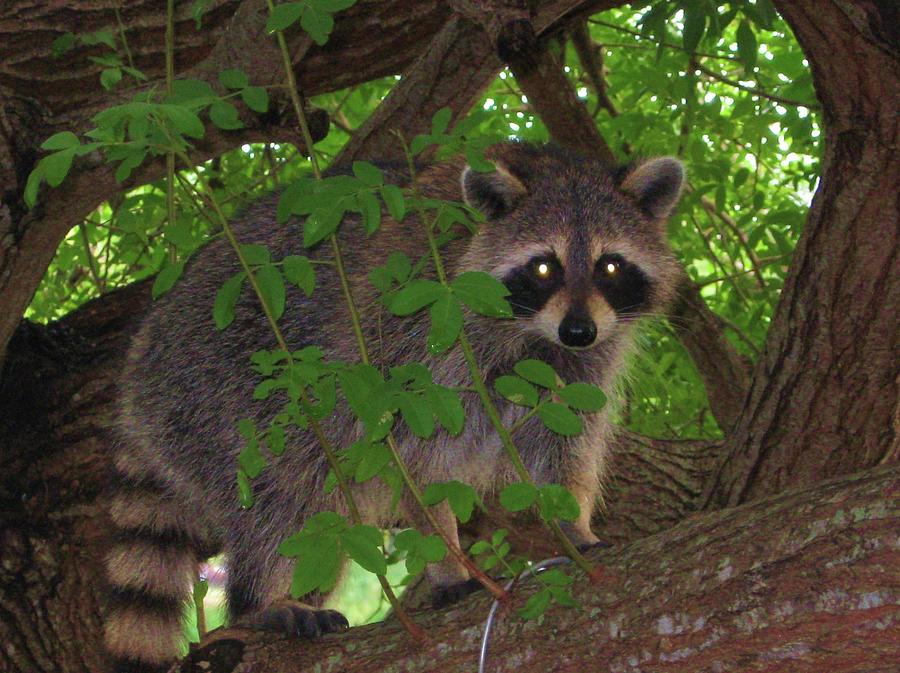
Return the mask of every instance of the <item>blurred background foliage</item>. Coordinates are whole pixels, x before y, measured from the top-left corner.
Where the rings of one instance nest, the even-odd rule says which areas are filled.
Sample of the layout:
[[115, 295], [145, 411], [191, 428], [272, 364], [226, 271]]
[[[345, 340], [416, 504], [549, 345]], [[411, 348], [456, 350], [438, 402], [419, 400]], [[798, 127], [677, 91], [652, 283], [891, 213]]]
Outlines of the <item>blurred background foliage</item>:
[[[586, 23], [597, 70], [584, 67], [568, 35], [557, 36], [551, 44], [565, 64], [566, 73], [609, 144], [624, 163], [638, 156], [677, 155], [686, 163], [690, 183], [669, 228], [671, 243], [707, 302], [728, 327], [727, 335], [741, 354], [754, 361], [760, 353], [818, 177], [820, 146], [818, 110], [807, 63], [797, 42], [767, 0], [720, 2], [713, 0], [657, 1], [604, 12]], [[185, 260], [216, 232], [214, 226], [179, 183], [177, 221], [167, 222], [164, 180], [126, 192], [115, 202], [105, 204], [66, 237], [33, 300], [26, 317], [45, 323], [112, 289], [152, 276], [173, 263]], [[715, 437], [721, 433], [708, 409], [704, 387], [668, 321], [659, 318], [644, 327], [627, 382], [619, 420], [636, 432], [656, 437]], [[309, 171], [309, 161], [289, 145], [246, 145], [195, 169], [203, 172], [230, 215], [266, 192], [279, 189]], [[312, 102], [329, 113], [333, 129], [316, 147], [329, 162], [396, 84], [398, 75], [318, 97]], [[549, 136], [509, 72], [501, 72], [476, 106], [487, 112], [481, 121], [482, 130], [515, 139], [546, 141]], [[351, 583], [343, 609], [356, 604], [353, 622], [367, 621], [380, 616], [377, 585]], [[197, 174], [186, 170], [181, 178], [194, 184]]]

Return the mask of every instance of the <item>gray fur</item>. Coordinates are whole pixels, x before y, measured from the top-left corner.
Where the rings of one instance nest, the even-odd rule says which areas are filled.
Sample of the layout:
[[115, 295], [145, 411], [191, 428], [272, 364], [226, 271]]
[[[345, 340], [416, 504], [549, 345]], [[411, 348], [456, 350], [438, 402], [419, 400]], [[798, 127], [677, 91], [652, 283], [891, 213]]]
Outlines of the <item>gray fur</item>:
[[[121, 381], [119, 467], [133, 479], [151, 478], [160, 484], [208, 549], [219, 546], [230, 555], [229, 593], [241, 599], [233, 617], [261, 609], [288, 591], [290, 563], [276, 554], [277, 543], [300, 528], [308, 515], [326, 509], [345, 510], [336, 495], [324, 495], [322, 486], [327, 470], [326, 459], [311, 434], [295, 431], [288, 436], [288, 450], [253, 482], [256, 503], [251, 510], [239, 510], [235, 485], [236, 459], [243, 443], [236, 430], [237, 419], [250, 415], [263, 427], [280, 409], [280, 398], [254, 402], [251, 397], [259, 377], [248, 367], [252, 352], [277, 346], [256, 299], [247, 287], [238, 304], [234, 323], [219, 334], [210, 315], [216, 291], [239, 267], [225, 240], [209, 244], [190, 262], [176, 288], [155, 303], [134, 340]], [[443, 251], [450, 274], [473, 268], [497, 273], [515, 251], [560, 239], [567, 241], [566, 297], [590, 291], [585, 268], [595, 247], [623, 241], [640, 252], [641, 268], [655, 281], [650, 311], [659, 311], [671, 296], [677, 266], [658, 228], [616, 184], [616, 178], [601, 165], [557, 149], [511, 144], [496, 146], [489, 154], [527, 190], [509, 211], [486, 223], [478, 235], [453, 241]], [[365, 275], [396, 249], [416, 260], [429, 249], [420, 222], [411, 214], [400, 224], [386, 217], [379, 232], [368, 239], [356, 221], [344, 221], [339, 238], [376, 367], [421, 360], [431, 368], [436, 382], [448, 385], [468, 384], [468, 371], [458, 349], [436, 358], [426, 353], [427, 311], [407, 318], [395, 318], [379, 306], [378, 297]], [[631, 319], [613, 321], [600, 344], [587, 351], [569, 351], [540, 337], [525, 318], [502, 321], [467, 314], [466, 327], [489, 383], [523, 357], [545, 358], [565, 379], [595, 382], [610, 391], [630, 341]], [[486, 416], [474, 395], [465, 395], [466, 427], [458, 438], [439, 433], [433, 442], [416, 440], [399, 421], [394, 434], [419, 485], [451, 479], [464, 480], [486, 494], [515, 479]], [[525, 424], [514, 437], [536, 480], [572, 486], [587, 512], [572, 529], [577, 542], [595, 541], [588, 524], [602, 477], [608, 424], [602, 413], [589, 420], [587, 435], [569, 441], [553, 434], [536, 421]], [[281, 328], [292, 349], [315, 343], [325, 349], [327, 359], [355, 362], [358, 354], [337, 277], [329, 266], [317, 266], [318, 280], [312, 299], [290, 288]], [[275, 194], [254, 204], [232, 224], [240, 242], [266, 244], [276, 261], [290, 254], [308, 254], [318, 260], [332, 259], [329, 245], [304, 253], [298, 221], [283, 227], [275, 222]], [[427, 195], [460, 201], [463, 164], [451, 163], [427, 169], [420, 176]], [[376, 480], [357, 488], [367, 521], [382, 526], [395, 520], [387, 495]], [[357, 425], [341, 402], [324, 425], [332, 441], [341, 448], [357, 438]], [[444, 567], [433, 574], [443, 583], [466, 579], [462, 569]], [[505, 419], [511, 423], [522, 410], [497, 399]], [[132, 656], [141, 659], [139, 643]]]

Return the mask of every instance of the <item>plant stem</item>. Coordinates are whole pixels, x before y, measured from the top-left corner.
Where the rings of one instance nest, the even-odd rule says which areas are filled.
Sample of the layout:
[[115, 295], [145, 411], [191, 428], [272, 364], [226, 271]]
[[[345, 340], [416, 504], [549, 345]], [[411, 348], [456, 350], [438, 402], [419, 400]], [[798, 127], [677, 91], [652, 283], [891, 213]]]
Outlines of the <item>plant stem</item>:
[[[478, 393], [483, 405], [507, 455], [520, 478], [523, 482], [536, 486], [513, 441], [509, 430], [503, 423], [498, 410], [485, 384], [484, 379], [465, 329], [464, 325], [459, 332], [459, 343], [465, 360], [469, 368], [473, 386]], [[433, 224], [427, 217], [421, 202], [416, 171], [412, 156], [405, 142], [401, 137], [409, 168], [415, 204], [427, 236], [439, 281], [446, 289], [450, 287], [442, 259], [432, 229]], [[555, 520], [544, 519], [547, 524], [568, 556], [592, 579], [598, 577], [597, 571], [577, 549], [561, 529]]]
[[[282, 56], [289, 94], [297, 117], [303, 139], [308, 151], [313, 172], [316, 179], [321, 180], [321, 172], [294, 75], [291, 59], [283, 32], [278, 30], [276, 36]], [[358, 313], [353, 299], [336, 236], [332, 235], [330, 239], [346, 302], [352, 318], [361, 356], [368, 364], [368, 355], [360, 324]], [[384, 593], [401, 622], [411, 636], [418, 640], [428, 639], [425, 632], [413, 622], [398, 600], [385, 575], [376, 575]], [[389, 445], [402, 474], [409, 476], [400, 456], [389, 436]], [[343, 478], [339, 466], [335, 460], [331, 467], [340, 483]], [[266, 0], [270, 14], [275, 10], [272, 0]], [[348, 488], [342, 488], [341, 492], [348, 498], [353, 499]], [[354, 519], [360, 519], [358, 509]], [[416, 486], [410, 481], [406, 486]]]
[[[167, 0], [167, 16], [165, 40], [166, 82], [166, 97], [171, 97], [173, 93], [174, 75], [174, 0]], [[176, 217], [175, 198], [175, 151], [169, 151], [166, 156], [166, 165], [167, 187], [166, 191], [167, 221], [170, 226], [174, 226]], [[175, 248], [170, 246], [169, 255], [170, 261], [174, 262], [177, 256]]]

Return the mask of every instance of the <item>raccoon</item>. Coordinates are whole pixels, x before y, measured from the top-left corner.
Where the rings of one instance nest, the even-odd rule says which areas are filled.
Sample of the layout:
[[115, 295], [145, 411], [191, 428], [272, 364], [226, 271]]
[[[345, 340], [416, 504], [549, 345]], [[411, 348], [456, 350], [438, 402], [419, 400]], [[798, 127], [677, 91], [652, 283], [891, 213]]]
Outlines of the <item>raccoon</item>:
[[[179, 653], [182, 612], [200, 561], [222, 550], [228, 555], [227, 596], [230, 618], [310, 636], [347, 627], [341, 614], [286, 601], [291, 575], [290, 561], [276, 553], [276, 546], [316, 511], [347, 511], [338, 493], [325, 494], [326, 460], [311, 432], [289, 431], [286, 451], [253, 482], [255, 504], [245, 511], [238, 507], [235, 483], [237, 456], [244, 444], [235, 421], [250, 414], [262, 428], [280, 411], [281, 399], [252, 400], [257, 377], [248, 365], [254, 351], [276, 347], [256, 296], [247, 287], [237, 304], [235, 322], [221, 333], [215, 330], [211, 313], [216, 290], [240, 268], [229, 246], [221, 239], [208, 245], [188, 264], [178, 285], [154, 304], [134, 337], [121, 378], [115, 465], [121, 479], [110, 510], [117, 532], [106, 561], [112, 592], [105, 629], [106, 642], [121, 671], [165, 668]], [[487, 154], [497, 167], [493, 173], [476, 173], [459, 160], [424, 168], [419, 178], [425, 196], [469, 203], [487, 217], [477, 233], [452, 240], [442, 250], [448, 274], [483, 270], [506, 283], [515, 319], [501, 320], [466, 313], [465, 325], [487, 384], [509, 371], [517, 361], [530, 356], [548, 361], [565, 380], [594, 382], [610, 392], [631, 344], [633, 323], [644, 314], [663, 310], [673, 293], [679, 268], [665, 238], [665, 223], [680, 194], [684, 170], [675, 158], [656, 158], [618, 170], [557, 147], [509, 143], [491, 147]], [[376, 367], [385, 369], [417, 359], [430, 367], [435, 383], [462, 387], [470, 382], [468, 369], [458, 348], [437, 356], [424, 348], [429, 318], [421, 312], [401, 319], [384, 311], [366, 273], [397, 250], [417, 260], [430, 250], [422, 224], [414, 215], [398, 222], [385, 217], [379, 232], [367, 237], [357, 222], [344, 221], [340, 236], [347, 271]], [[602, 412], [586, 418], [584, 435], [564, 439], [533, 419], [521, 424], [513, 436], [533, 477], [539, 483], [562, 483], [576, 495], [582, 514], [565, 532], [579, 545], [597, 542], [589, 524], [604, 473], [610, 422]], [[457, 478], [487, 494], [517, 479], [476, 396], [463, 394], [466, 426], [458, 436], [438, 433], [434, 441], [417, 440], [402, 423], [394, 425], [395, 438], [415, 480], [421, 485]], [[292, 350], [318, 344], [329, 360], [355, 362], [359, 357], [337, 276], [328, 266], [319, 266], [318, 286], [310, 298], [290, 288], [281, 328]], [[274, 195], [257, 202], [232, 224], [239, 242], [267, 245], [274, 260], [302, 252], [301, 222], [276, 223]], [[385, 526], [397, 521], [389, 493], [375, 481], [353, 486], [367, 523]], [[323, 427], [336, 447], [349, 446], [361, 433], [347, 406], [341, 401]], [[435, 591], [447, 591], [469, 579], [464, 567], [451, 559], [428, 569]], [[440, 523], [455, 537], [457, 524], [447, 504], [435, 508]], [[496, 402], [505, 422], [513, 423], [523, 411], [498, 396]], [[427, 529], [409, 503], [401, 501], [401, 519]], [[330, 245], [305, 253], [322, 262], [333, 260]]]

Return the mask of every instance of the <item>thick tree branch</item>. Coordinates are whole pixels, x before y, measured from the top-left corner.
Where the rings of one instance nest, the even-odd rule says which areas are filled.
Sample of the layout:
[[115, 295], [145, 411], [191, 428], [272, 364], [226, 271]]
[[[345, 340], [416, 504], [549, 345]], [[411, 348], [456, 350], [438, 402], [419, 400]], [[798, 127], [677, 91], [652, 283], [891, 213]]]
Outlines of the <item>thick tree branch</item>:
[[[608, 580], [592, 586], [582, 578], [572, 587], [581, 609], [551, 608], [541, 621], [522, 622], [513, 612], [506, 614], [495, 627], [491, 648], [491, 672], [619, 670], [645, 669], [671, 672], [777, 670], [841, 673], [869, 669], [876, 670], [896, 654], [896, 640], [889, 626], [900, 616], [900, 584], [898, 540], [900, 469], [888, 466], [719, 513], [693, 518], [670, 530], [609, 551], [592, 553], [608, 572]], [[231, 673], [239, 663], [256, 673], [309, 671], [352, 673], [421, 670], [449, 673], [475, 670], [483, 623], [489, 608], [489, 597], [480, 594], [443, 613], [424, 609], [414, 617], [433, 637], [429, 647], [410, 642], [398, 625], [390, 621], [309, 643], [235, 628], [216, 632], [175, 669], [182, 672]], [[533, 582], [518, 588], [511, 609], [519, 608], [535, 589]]]
[[877, 464], [900, 459], [900, 429], [897, 425], [900, 382], [900, 208], [897, 197], [900, 192], [900, 124], [895, 105], [900, 96], [900, 56], [888, 37], [896, 30], [896, 13], [876, 4], [862, 5], [849, 16], [843, 2], [805, 0], [775, 4], [792, 27], [811, 64], [814, 86], [824, 109], [825, 147], [820, 184], [788, 275], [762, 357], [757, 364], [744, 412], [725, 446], [725, 458], [706, 489], [706, 506], [731, 505]]

